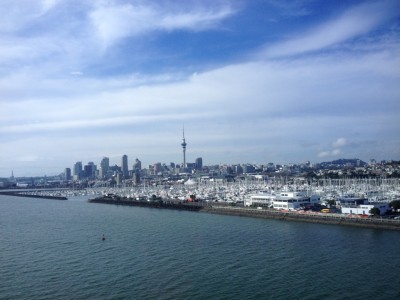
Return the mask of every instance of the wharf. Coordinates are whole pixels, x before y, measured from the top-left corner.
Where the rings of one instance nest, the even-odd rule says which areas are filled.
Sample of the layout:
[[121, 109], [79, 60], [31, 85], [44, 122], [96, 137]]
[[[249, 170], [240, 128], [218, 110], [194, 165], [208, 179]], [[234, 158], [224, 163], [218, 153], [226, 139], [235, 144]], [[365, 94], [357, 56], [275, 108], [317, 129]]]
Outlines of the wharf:
[[11, 192], [9, 191], [5, 192], [0, 192], [0, 195], [4, 195], [11, 196], [19, 197], [38, 198], [43, 199], [62, 200], [66, 200], [69, 198], [62, 196], [48, 195], [30, 194], [25, 192], [17, 191], [14, 192], [14, 191]]
[[115, 197], [99, 197], [97, 198], [87, 200], [91, 203], [96, 203], [109, 204], [129, 206], [134, 206], [155, 208], [172, 209], [178, 210], [197, 211], [201, 210], [204, 207], [195, 203], [183, 203], [179, 201], [167, 200], [154, 200], [148, 201], [146, 200], [142, 201], [131, 198]]
[[365, 218], [351, 217], [347, 215], [337, 214], [309, 213], [303, 213], [288, 211], [280, 211], [268, 209], [261, 209], [263, 210], [248, 208], [225, 207], [221, 206], [214, 206], [210, 207], [204, 207], [202, 211], [209, 213], [229, 215], [270, 219], [289, 221], [296, 221], [316, 223], [336, 225], [351, 226], [358, 227], [379, 229], [400, 230], [400, 220], [377, 218]]

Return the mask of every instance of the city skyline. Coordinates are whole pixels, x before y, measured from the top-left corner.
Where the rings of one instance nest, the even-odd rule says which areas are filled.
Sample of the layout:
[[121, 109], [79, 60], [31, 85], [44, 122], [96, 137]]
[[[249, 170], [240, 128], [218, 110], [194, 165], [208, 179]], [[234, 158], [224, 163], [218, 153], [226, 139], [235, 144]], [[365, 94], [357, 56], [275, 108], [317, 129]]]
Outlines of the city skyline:
[[145, 166], [159, 161], [182, 163], [182, 123], [187, 137], [187, 162], [202, 156], [206, 164], [265, 163], [320, 162], [343, 158], [358, 158], [364, 161], [400, 159], [399, 121], [400, 109], [400, 4], [397, 0], [336, 2], [316, 1], [243, 1], [217, 0], [189, 1], [177, 4], [173, 1], [137, 1], [133, 0], [91, 1], [24, 0], [17, 3], [10, 1], [0, 4], [0, 11], [4, 17], [0, 21], [0, 177], [19, 176], [54, 175], [79, 161], [99, 163], [104, 156], [110, 157], [110, 164], [121, 164], [122, 155], [140, 159]]

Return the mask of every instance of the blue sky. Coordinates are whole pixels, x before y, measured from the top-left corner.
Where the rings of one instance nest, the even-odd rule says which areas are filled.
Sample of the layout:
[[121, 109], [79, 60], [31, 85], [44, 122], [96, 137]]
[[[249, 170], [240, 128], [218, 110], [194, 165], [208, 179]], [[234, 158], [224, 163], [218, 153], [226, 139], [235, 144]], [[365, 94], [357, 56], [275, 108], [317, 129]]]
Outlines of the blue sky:
[[121, 155], [128, 154], [130, 167], [137, 156], [145, 165], [157, 162], [182, 162], [181, 146], [182, 128], [184, 123], [187, 145], [187, 161], [194, 161], [196, 157], [203, 157], [204, 164], [263, 163], [320, 162], [339, 158], [384, 159], [400, 159], [400, 1], [328, 1], [318, 0], [280, 1], [276, 0], [230, 1], [201, 1], [69, 0], [6, 0], [0, 2], [0, 155], [0, 176], [8, 177], [14, 171], [15, 176], [56, 175], [77, 161], [100, 163], [102, 156], [108, 156], [113, 164], [120, 164]]

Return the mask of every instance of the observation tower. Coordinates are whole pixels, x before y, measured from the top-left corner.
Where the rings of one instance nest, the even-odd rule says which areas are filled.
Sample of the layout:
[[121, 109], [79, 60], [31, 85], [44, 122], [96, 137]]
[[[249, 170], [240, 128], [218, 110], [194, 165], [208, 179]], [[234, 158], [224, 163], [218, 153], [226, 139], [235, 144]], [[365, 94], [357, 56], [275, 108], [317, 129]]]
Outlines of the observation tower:
[[184, 130], [184, 126], [183, 129], [183, 137], [181, 145], [183, 150], [183, 168], [186, 168], [186, 148], [187, 144], [185, 140]]

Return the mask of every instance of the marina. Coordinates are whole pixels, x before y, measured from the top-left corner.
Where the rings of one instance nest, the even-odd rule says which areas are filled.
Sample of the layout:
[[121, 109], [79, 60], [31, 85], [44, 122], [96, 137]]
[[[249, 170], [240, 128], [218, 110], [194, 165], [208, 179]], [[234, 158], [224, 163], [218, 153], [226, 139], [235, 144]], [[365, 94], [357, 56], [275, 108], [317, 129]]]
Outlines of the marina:
[[249, 201], [252, 196], [258, 196], [265, 199], [273, 200], [281, 192], [293, 193], [297, 192], [306, 197], [318, 196], [320, 204], [332, 200], [348, 198], [361, 198], [373, 202], [388, 203], [395, 200], [400, 200], [400, 179], [336, 179], [310, 180], [295, 178], [269, 178], [265, 180], [254, 180], [246, 179], [233, 182], [212, 180], [203, 180], [199, 178], [189, 178], [185, 180], [161, 182], [157, 181], [144, 181], [139, 185], [131, 185], [124, 183], [118, 186], [111, 186], [107, 184], [96, 183], [93, 187], [76, 189], [70, 188], [63, 189], [5, 190], [0, 193], [15, 193], [19, 194], [64, 197], [87, 196], [91, 198], [112, 194], [122, 197], [147, 199], [155, 196], [167, 200], [177, 200], [184, 201], [190, 199], [190, 195], [195, 195], [197, 200], [230, 204], [253, 204]]
[[[360, 180], [356, 179], [340, 180], [328, 180], [316, 182], [309, 182], [293, 179], [289, 182], [285, 179], [277, 179], [258, 181], [230, 182], [200, 181], [191, 178], [186, 181], [162, 184], [146, 183], [136, 186], [102, 187], [78, 189], [15, 191], [1, 192], [5, 195], [63, 200], [76, 196], [86, 197], [90, 203], [95, 203], [181, 210], [240, 216], [307, 222], [385, 229], [400, 230], [400, 220], [396, 215], [386, 216], [390, 202], [400, 199], [399, 179], [383, 180]], [[372, 216], [370, 212], [373, 207], [380, 207], [381, 216]]]

